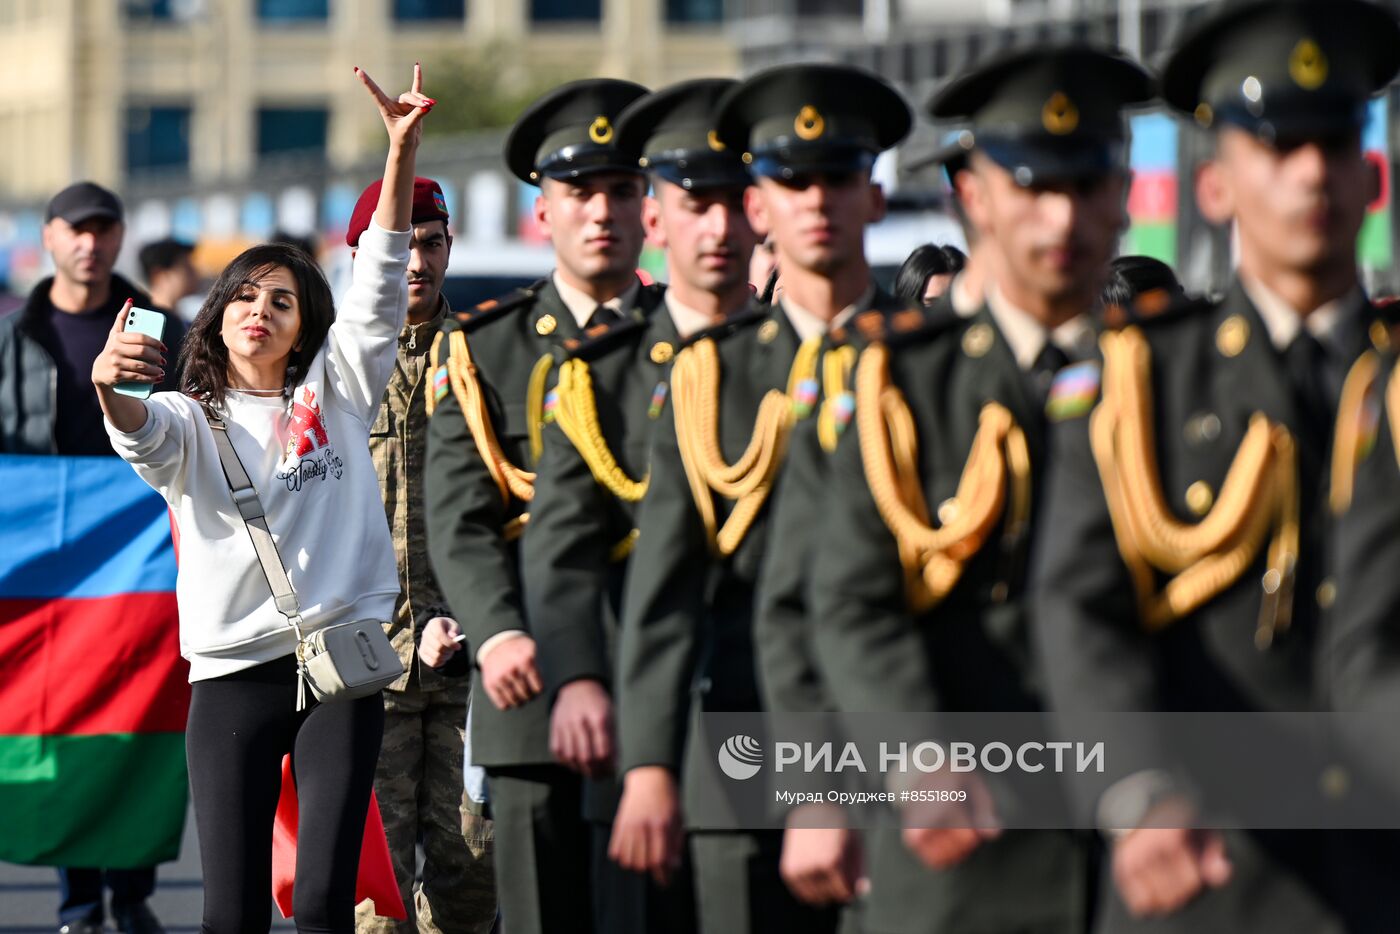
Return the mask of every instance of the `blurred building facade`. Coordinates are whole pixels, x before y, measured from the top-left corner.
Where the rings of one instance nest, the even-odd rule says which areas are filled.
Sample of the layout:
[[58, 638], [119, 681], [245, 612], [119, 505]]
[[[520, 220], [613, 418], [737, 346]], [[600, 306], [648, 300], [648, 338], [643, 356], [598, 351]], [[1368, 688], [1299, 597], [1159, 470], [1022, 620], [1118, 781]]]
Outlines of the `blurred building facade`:
[[[558, 75], [623, 77], [654, 87], [701, 75], [741, 75], [784, 62], [822, 60], [861, 65], [892, 80], [919, 110], [940, 82], [1004, 47], [1078, 38], [1120, 47], [1149, 64], [1158, 60], [1181, 27], [1208, 0], [0, 0], [0, 137], [12, 143], [0, 148], [0, 281], [22, 286], [43, 271], [38, 231], [44, 198], [72, 180], [88, 176], [113, 186], [126, 198], [131, 216], [128, 255], [143, 241], [171, 234], [201, 241], [200, 267], [215, 272], [234, 253], [278, 228], [333, 244], [342, 234], [357, 192], [382, 170], [383, 132], [350, 71], [360, 64], [391, 90], [401, 89], [414, 61], [488, 63], [506, 91]], [[1159, 111], [1134, 119], [1134, 183], [1127, 207], [1132, 223], [1122, 248], [1172, 262], [1189, 285], [1204, 289], [1227, 279], [1231, 259], [1228, 232], [1207, 227], [1198, 215], [1189, 182], [1203, 143], [1196, 133]], [[507, 175], [499, 155], [503, 129], [425, 139], [418, 166], [443, 183], [462, 253], [487, 268], [538, 263], [540, 236], [530, 217], [534, 191]], [[1364, 146], [1387, 182], [1363, 229], [1362, 260], [1376, 284], [1392, 292], [1400, 286], [1393, 258], [1396, 220], [1388, 195], [1400, 98], [1393, 92], [1374, 106]], [[896, 201], [937, 212], [942, 185], [935, 172], [902, 172], [939, 146], [951, 129], [921, 120], [902, 150], [876, 167]]]

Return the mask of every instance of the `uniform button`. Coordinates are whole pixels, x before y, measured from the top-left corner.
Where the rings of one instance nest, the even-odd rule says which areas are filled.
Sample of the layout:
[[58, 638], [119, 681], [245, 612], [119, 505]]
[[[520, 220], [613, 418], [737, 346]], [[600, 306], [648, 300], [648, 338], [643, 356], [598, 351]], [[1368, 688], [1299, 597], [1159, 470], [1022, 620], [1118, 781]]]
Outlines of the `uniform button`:
[[1319, 608], [1326, 610], [1330, 609], [1335, 602], [1337, 594], [1337, 588], [1335, 583], [1330, 577], [1322, 581], [1318, 587], [1316, 593], [1316, 598]]
[[1348, 795], [1350, 788], [1350, 775], [1346, 768], [1338, 764], [1334, 764], [1324, 769], [1319, 778], [1320, 789], [1323, 795], [1330, 800], [1340, 800]]

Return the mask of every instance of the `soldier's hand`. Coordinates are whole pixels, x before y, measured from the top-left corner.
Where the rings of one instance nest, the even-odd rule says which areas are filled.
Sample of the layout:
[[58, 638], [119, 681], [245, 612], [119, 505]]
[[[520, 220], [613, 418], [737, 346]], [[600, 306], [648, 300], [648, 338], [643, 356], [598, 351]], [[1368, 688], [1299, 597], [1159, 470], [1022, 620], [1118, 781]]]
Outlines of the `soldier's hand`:
[[536, 663], [536, 645], [533, 638], [523, 633], [491, 647], [488, 653], [479, 660], [483, 687], [491, 700], [499, 709], [504, 710], [522, 705], [543, 691], [543, 685]]
[[942, 773], [929, 777], [919, 790], [956, 791], [966, 792], [964, 800], [919, 802], [903, 807], [903, 840], [905, 845], [922, 863], [935, 870], [947, 869], [963, 861], [985, 841], [996, 838], [1000, 833], [995, 805], [985, 784], [975, 775], [953, 776]]
[[1143, 827], [1129, 832], [1114, 844], [1112, 858], [1113, 875], [1118, 890], [1129, 910], [1137, 917], [1152, 917], [1168, 915], [1179, 910], [1205, 889], [1222, 887], [1230, 880], [1233, 868], [1226, 852], [1224, 838], [1219, 832], [1184, 828]]
[[624, 790], [613, 825], [608, 854], [619, 866], [632, 871], [650, 873], [658, 885], [668, 885], [681, 860], [683, 840], [681, 815], [675, 779], [669, 769], [657, 766], [642, 766], [629, 771], [624, 781]]
[[846, 825], [844, 812], [839, 808], [826, 805], [807, 805], [797, 809], [790, 815], [784, 837], [780, 863], [780, 874], [787, 886], [800, 901], [815, 906], [849, 903], [868, 883], [864, 878], [864, 861], [859, 836]]
[[550, 744], [551, 752], [558, 762], [588, 777], [599, 777], [612, 772], [614, 751], [613, 730], [613, 704], [607, 690], [596, 680], [584, 679], [568, 683], [558, 691], [552, 714]]
[[418, 650], [418, 656], [422, 663], [434, 669], [440, 668], [462, 649], [462, 643], [458, 638], [461, 634], [460, 628], [455, 620], [445, 617], [433, 617], [425, 623]]

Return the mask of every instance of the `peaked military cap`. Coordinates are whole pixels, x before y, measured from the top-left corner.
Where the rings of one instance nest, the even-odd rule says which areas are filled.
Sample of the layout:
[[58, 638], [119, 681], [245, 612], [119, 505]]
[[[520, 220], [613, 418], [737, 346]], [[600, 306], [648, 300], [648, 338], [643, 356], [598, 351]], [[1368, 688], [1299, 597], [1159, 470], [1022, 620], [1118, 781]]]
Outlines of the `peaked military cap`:
[[1095, 176], [1124, 167], [1127, 158], [1124, 108], [1153, 98], [1153, 78], [1139, 65], [1121, 56], [1092, 46], [1077, 43], [1008, 51], [946, 84], [931, 100], [927, 109], [934, 118], [971, 122], [970, 134], [956, 141], [964, 150], [979, 150], [1010, 172], [1021, 186]]
[[753, 175], [786, 178], [809, 172], [852, 172], [870, 168], [881, 151], [893, 147], [906, 136], [912, 125], [912, 113], [902, 97], [880, 77], [855, 67], [826, 64], [797, 64], [765, 69], [729, 91], [720, 103], [717, 124], [719, 141], [745, 155]]
[[1163, 71], [1162, 94], [1167, 103], [1207, 128], [1226, 122], [1270, 140], [1356, 130], [1364, 123], [1367, 99], [1388, 84], [1400, 68], [1400, 29], [1393, 14], [1376, 4], [1362, 0], [1227, 0], [1212, 7], [1178, 40]]
[[631, 103], [618, 118], [615, 145], [629, 158], [635, 158], [641, 167], [672, 183], [687, 189], [714, 187], [744, 187], [751, 182], [739, 151], [725, 146], [715, 133], [716, 106], [723, 95], [739, 83], [731, 79], [700, 79], [679, 83], [652, 93]]
[[512, 173], [522, 180], [537, 185], [543, 177], [565, 180], [603, 171], [640, 171], [634, 159], [628, 159], [615, 147], [616, 119], [626, 106], [647, 93], [646, 88], [631, 82], [612, 79], [587, 79], [566, 84], [536, 100], [518, 119], [505, 140], [505, 160]]

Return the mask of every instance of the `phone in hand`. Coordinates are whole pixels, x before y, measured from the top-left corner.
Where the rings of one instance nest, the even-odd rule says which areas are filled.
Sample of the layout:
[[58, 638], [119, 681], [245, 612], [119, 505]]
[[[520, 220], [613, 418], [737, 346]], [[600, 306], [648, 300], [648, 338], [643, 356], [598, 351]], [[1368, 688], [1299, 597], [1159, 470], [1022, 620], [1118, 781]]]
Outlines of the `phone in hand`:
[[[162, 340], [166, 322], [166, 315], [156, 311], [133, 306], [128, 310], [124, 328], [126, 333], [139, 333], [153, 338], [158, 341]], [[113, 388], [117, 392], [127, 396], [143, 400], [149, 398], [154, 388], [152, 383], [130, 381], [116, 384]]]

